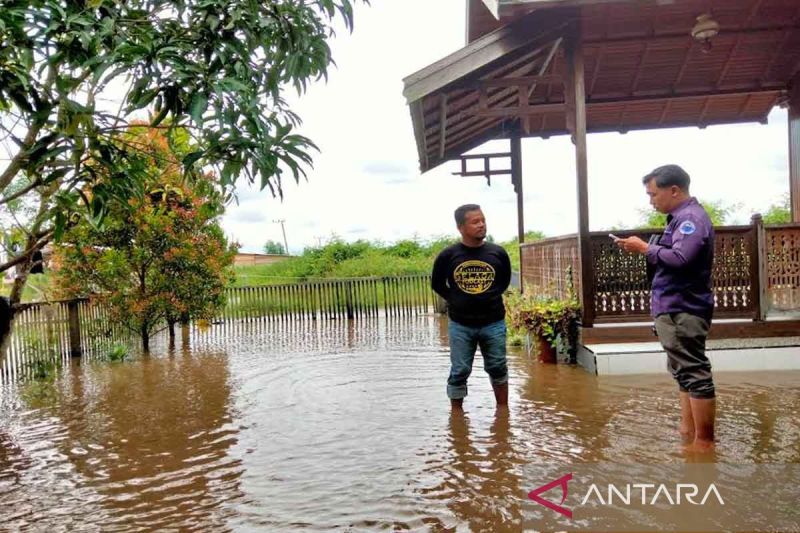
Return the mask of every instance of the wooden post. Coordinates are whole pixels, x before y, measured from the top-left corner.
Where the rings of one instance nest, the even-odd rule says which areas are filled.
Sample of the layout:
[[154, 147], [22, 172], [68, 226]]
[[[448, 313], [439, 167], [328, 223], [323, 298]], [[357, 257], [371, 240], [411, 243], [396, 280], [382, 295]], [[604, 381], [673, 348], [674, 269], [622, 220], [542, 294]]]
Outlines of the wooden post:
[[791, 220], [796, 223], [800, 222], [800, 73], [796, 74], [791, 83], [791, 89], [789, 93], [789, 109], [788, 113], [790, 180], [790, 204]]
[[68, 302], [68, 323], [69, 331], [70, 353], [70, 357], [81, 357], [82, 353], [81, 338], [78, 300], [73, 300]]
[[578, 254], [580, 266], [581, 287], [582, 325], [586, 327], [592, 327], [595, 319], [594, 300], [594, 276], [589, 229], [588, 190], [588, 180], [585, 79], [583, 51], [579, 28], [576, 26], [571, 32], [565, 43], [568, 79], [567, 85], [571, 88], [566, 92], [572, 100], [567, 102], [568, 124], [574, 124], [573, 139], [575, 145], [576, 159], [578, 213]]
[[352, 289], [353, 289], [352, 285], [352, 281], [346, 281], [346, 312], [348, 320], [353, 320], [354, 318], [353, 298]]
[[757, 213], [752, 216], [752, 223], [755, 233], [753, 247], [753, 253], [751, 253], [751, 271], [754, 278], [751, 283], [753, 287], [753, 295], [755, 307], [754, 320], [759, 321], [765, 321], [769, 305], [767, 290], [768, 279], [767, 276], [767, 252], [766, 233], [764, 227], [762, 216]]
[[521, 253], [521, 246], [524, 242], [525, 237], [524, 216], [523, 186], [522, 179], [521, 133], [516, 127], [510, 138], [511, 166], [511, 178], [517, 198], [518, 232], [518, 244], [520, 256], [520, 293], [523, 289], [523, 285], [521, 272], [523, 269]]

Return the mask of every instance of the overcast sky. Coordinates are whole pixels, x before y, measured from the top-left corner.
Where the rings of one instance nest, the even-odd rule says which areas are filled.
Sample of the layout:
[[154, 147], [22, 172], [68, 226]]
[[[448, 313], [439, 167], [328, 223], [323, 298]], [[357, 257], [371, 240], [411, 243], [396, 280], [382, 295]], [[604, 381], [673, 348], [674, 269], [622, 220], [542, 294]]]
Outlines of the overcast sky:
[[[284, 218], [291, 253], [327, 241], [334, 234], [348, 241], [359, 239], [390, 241], [406, 238], [455, 234], [452, 211], [463, 203], [480, 203], [484, 208], [490, 233], [501, 241], [516, 236], [516, 199], [508, 177], [497, 177], [489, 188], [483, 178], [456, 178], [457, 162], [449, 162], [421, 176], [408, 107], [402, 95], [403, 78], [465, 45], [465, 0], [372, 0], [372, 6], [357, 5], [354, 33], [341, 32], [331, 45], [336, 63], [326, 83], [315, 83], [303, 97], [289, 96], [304, 122], [301, 132], [311, 138], [321, 149], [306, 180], [297, 185], [287, 176], [283, 202], [255, 189], [239, 188], [239, 205], [230, 206], [223, 222], [227, 234], [242, 245], [242, 251], [259, 252], [267, 239], [282, 241], [280, 225], [271, 221]], [[592, 230], [635, 224], [648, 204], [639, 178], [657, 165], [676, 162], [688, 170], [693, 179], [692, 192], [702, 200], [740, 204], [735, 221], [746, 223], [752, 212], [766, 209], [788, 191], [787, 121], [785, 110], [774, 110], [767, 125], [716, 126], [703, 130], [692, 128], [588, 136], [590, 220]], [[577, 226], [574, 157], [573, 147], [566, 136], [522, 141], [525, 227], [555, 236], [576, 231]], [[507, 150], [508, 141], [493, 141], [474, 152]]]

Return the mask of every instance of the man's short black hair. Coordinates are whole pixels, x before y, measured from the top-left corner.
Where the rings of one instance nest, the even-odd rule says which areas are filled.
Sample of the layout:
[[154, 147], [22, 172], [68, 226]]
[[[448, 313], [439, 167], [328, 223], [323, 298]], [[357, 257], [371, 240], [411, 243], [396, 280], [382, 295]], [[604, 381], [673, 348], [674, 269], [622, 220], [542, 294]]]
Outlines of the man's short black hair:
[[674, 185], [679, 187], [682, 191], [688, 191], [690, 183], [690, 176], [684, 169], [677, 165], [671, 164], [659, 167], [644, 176], [642, 182], [646, 185], [649, 181], [654, 179], [655, 183], [658, 188], [666, 188]]
[[457, 226], [462, 226], [465, 222], [467, 212], [480, 210], [482, 208], [476, 204], [465, 204], [457, 208], [454, 213], [454, 216]]

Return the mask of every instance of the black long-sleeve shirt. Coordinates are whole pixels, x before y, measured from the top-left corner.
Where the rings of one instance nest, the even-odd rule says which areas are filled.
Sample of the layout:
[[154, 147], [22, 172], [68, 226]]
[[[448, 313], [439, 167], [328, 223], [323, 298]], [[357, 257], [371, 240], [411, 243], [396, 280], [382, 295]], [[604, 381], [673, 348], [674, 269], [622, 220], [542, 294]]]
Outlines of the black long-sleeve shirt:
[[476, 248], [459, 243], [446, 248], [437, 257], [434, 263], [432, 277], [432, 289], [448, 301], [448, 316], [456, 322], [469, 327], [481, 327], [505, 318], [505, 311], [502, 296], [510, 284], [511, 267], [508, 255], [502, 247], [488, 242]]

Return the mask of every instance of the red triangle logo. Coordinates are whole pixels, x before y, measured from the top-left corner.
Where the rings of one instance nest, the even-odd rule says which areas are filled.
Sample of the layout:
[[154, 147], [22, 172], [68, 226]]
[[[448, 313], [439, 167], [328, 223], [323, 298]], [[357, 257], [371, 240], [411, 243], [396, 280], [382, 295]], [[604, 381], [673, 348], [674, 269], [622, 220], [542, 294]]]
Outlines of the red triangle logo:
[[[528, 498], [571, 519], [574, 516], [571, 510], [562, 506], [568, 495], [568, 483], [573, 477], [572, 472], [555, 480], [535, 489], [528, 493]], [[539, 495], [557, 486], [561, 486], [562, 496], [560, 503], [556, 504], [542, 498]]]

